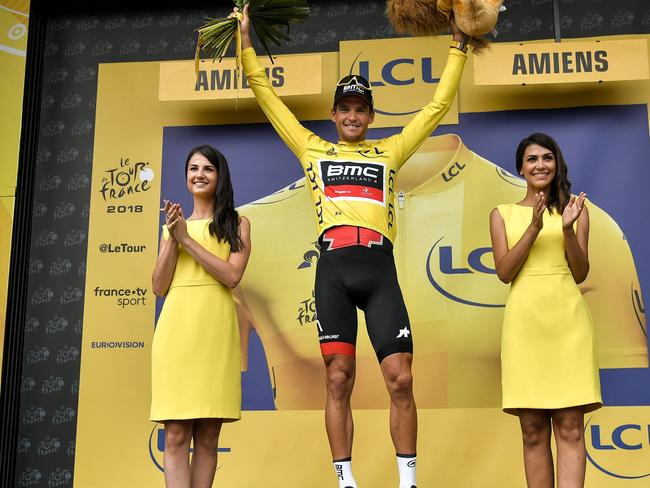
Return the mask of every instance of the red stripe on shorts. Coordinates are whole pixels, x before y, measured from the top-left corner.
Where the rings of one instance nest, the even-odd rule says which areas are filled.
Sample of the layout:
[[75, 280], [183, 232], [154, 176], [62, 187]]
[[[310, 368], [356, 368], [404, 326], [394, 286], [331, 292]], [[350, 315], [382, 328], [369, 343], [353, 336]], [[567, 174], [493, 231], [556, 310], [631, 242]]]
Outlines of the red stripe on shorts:
[[359, 245], [367, 247], [374, 245], [383, 245], [383, 234], [368, 228], [346, 225], [342, 225], [329, 228], [323, 233], [323, 241], [327, 243], [325, 250], [330, 250]]
[[342, 354], [344, 355], [355, 356], [355, 345], [349, 343], [341, 342], [329, 342], [325, 343], [321, 343], [320, 347], [322, 355]]

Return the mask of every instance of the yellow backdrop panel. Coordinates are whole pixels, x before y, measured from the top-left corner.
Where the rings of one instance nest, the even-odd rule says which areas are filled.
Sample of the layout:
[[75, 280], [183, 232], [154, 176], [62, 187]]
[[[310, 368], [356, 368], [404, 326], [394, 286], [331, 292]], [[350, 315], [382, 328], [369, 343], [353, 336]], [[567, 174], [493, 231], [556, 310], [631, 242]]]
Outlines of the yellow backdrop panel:
[[581, 42], [506, 44], [496, 44], [492, 46], [488, 56], [477, 56], [474, 68], [474, 81], [476, 85], [540, 84], [644, 80], [648, 80], [648, 65], [647, 42], [643, 39], [630, 39], [628, 40], [613, 40]]
[[14, 200], [18, 163], [24, 80], [29, 4], [29, 0], [0, 0], [0, 74], [0, 105], [2, 109], [0, 113], [0, 364], [2, 363], [7, 287], [12, 229]]
[[[179, 61], [161, 62], [160, 73], [159, 99], [165, 101], [246, 98], [253, 98], [254, 94], [247, 84], [241, 70], [238, 78], [234, 59], [227, 59], [219, 63], [208, 61], [201, 61], [199, 73], [195, 73], [195, 64], [191, 61]], [[267, 75], [280, 96], [315, 94], [321, 94], [321, 54], [306, 54], [302, 55], [280, 56], [274, 57], [274, 63], [267, 57], [260, 58], [261, 64], [267, 71]]]
[[[266, 120], [254, 100], [240, 98], [236, 112], [234, 100], [159, 102], [160, 63], [120, 63], [100, 66], [99, 74], [86, 285], [74, 487], [153, 487], [162, 485], [159, 427], [148, 421], [150, 394], [150, 354], [155, 305], [149, 280], [157, 253], [163, 126], [190, 126], [260, 122]], [[244, 412], [243, 421], [224, 427], [217, 482], [219, 486], [255, 487], [280, 485], [328, 487], [335, 483], [330, 463], [321, 410], [287, 409], [269, 412]], [[420, 411], [419, 478], [422, 486], [459, 487], [522, 487], [521, 443], [516, 420], [495, 408], [454, 408], [451, 401], [448, 408], [425, 408]], [[627, 477], [641, 476], [650, 464], [647, 426], [650, 409], [645, 407], [605, 408], [588, 419], [589, 453], [601, 468], [589, 464], [587, 486], [596, 488], [621, 487], [620, 480], [602, 470]], [[568, 86], [552, 98], [545, 87], [473, 87], [471, 55], [458, 96], [460, 112], [467, 112], [605, 104], [648, 103], [648, 81]], [[387, 409], [356, 410], [355, 474], [364, 486], [394, 486], [398, 480], [387, 428]], [[301, 120], [322, 120], [330, 110], [332, 90], [339, 76], [339, 53], [321, 53], [321, 95], [291, 95], [284, 99]], [[445, 58], [449, 39], [422, 48], [433, 61]], [[427, 375], [420, 375], [417, 388], [427, 388]], [[647, 479], [629, 480], [629, 486], [642, 486]], [[403, 91], [392, 96], [407, 98]]]

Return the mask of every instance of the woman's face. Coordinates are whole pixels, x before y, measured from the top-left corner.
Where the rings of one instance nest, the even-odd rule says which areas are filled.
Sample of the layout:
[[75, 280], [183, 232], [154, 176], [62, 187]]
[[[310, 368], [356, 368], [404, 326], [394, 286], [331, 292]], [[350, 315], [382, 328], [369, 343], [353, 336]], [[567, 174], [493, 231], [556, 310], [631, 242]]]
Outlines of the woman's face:
[[215, 167], [206, 157], [199, 153], [194, 153], [190, 159], [187, 171], [187, 186], [188, 190], [193, 196], [198, 197], [212, 198], [216, 192], [217, 182], [217, 172]]
[[557, 166], [554, 154], [548, 149], [542, 146], [535, 144], [531, 144], [524, 150], [521, 174], [527, 182], [529, 186], [538, 191], [544, 190], [550, 186], [556, 174], [556, 170]]

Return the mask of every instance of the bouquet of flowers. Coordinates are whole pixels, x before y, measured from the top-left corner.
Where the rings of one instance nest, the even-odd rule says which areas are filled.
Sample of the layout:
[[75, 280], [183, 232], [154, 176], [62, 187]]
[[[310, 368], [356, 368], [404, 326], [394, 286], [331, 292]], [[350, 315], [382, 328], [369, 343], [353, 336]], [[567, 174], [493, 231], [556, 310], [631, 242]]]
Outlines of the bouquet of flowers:
[[195, 60], [197, 72], [200, 58], [200, 51], [202, 50], [209, 54], [214, 60], [221, 60], [225, 55], [233, 39], [236, 41], [236, 57], [239, 58], [241, 48], [239, 36], [239, 24], [242, 18], [242, 12], [245, 4], [249, 4], [249, 15], [251, 23], [262, 46], [273, 62], [269, 47], [271, 43], [279, 45], [281, 40], [288, 40], [289, 23], [303, 21], [308, 18], [310, 11], [307, 0], [234, 0], [234, 4], [237, 8], [237, 13], [233, 16], [226, 18], [209, 19], [207, 23], [198, 29], [199, 35]]

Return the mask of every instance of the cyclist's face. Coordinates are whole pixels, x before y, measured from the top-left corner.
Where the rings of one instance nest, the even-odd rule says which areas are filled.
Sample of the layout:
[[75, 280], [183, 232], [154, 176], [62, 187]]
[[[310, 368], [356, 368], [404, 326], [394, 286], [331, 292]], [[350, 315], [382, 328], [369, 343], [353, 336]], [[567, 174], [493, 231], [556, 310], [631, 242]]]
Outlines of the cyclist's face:
[[339, 139], [345, 142], [360, 142], [364, 140], [369, 126], [374, 120], [374, 112], [368, 104], [360, 98], [355, 96], [348, 96], [341, 99], [331, 113], [331, 120], [335, 123]]

